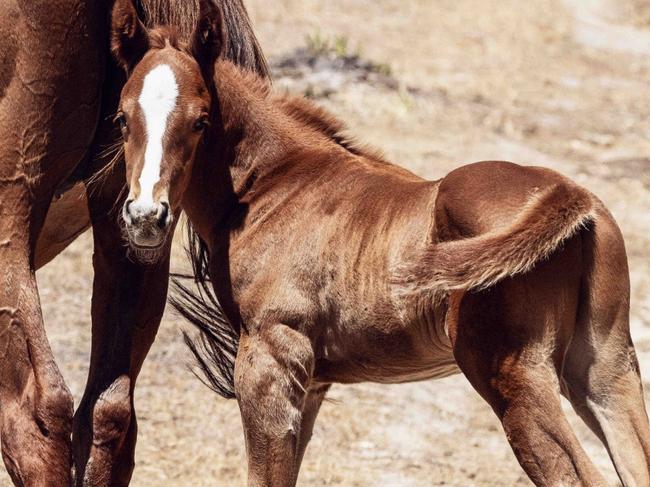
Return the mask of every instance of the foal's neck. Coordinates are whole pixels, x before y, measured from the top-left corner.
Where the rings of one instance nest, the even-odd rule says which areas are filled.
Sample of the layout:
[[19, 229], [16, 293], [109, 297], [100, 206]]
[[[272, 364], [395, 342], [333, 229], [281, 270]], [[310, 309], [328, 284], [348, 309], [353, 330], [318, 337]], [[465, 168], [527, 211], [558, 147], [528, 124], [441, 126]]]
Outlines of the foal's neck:
[[340, 146], [319, 132], [301, 123], [287, 114], [278, 104], [278, 99], [269, 94], [270, 88], [269, 84], [254, 74], [244, 71], [225, 59], [216, 63], [215, 72], [216, 99], [213, 103], [215, 123], [213, 129], [207, 134], [204, 146], [197, 154], [190, 184], [184, 202], [185, 211], [203, 238], [209, 240], [209, 233], [215, 232], [215, 222], [223, 222], [259, 181], [302, 151], [325, 150], [342, 150]]

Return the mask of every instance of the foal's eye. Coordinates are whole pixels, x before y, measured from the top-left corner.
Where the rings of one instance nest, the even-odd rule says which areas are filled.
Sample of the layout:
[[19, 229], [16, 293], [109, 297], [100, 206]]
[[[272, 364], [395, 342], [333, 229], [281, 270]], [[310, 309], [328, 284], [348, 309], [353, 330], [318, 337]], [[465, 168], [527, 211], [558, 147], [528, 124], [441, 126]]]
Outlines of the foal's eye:
[[127, 123], [125, 115], [121, 112], [119, 112], [116, 116], [114, 120], [115, 123], [119, 125], [120, 129], [123, 133], [125, 133], [128, 127], [127, 128]]
[[205, 115], [200, 118], [194, 123], [193, 130], [196, 132], [200, 132], [204, 130], [209, 124], [208, 119], [209, 118]]

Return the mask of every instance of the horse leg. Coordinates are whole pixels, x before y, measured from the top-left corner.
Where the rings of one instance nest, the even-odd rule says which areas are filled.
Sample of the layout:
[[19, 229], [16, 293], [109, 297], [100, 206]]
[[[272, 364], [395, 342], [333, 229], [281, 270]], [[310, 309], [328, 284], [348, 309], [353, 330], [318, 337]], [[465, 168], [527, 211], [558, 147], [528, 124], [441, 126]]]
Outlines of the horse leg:
[[323, 385], [309, 388], [307, 394], [302, 412], [300, 431], [300, 435], [298, 440], [297, 467], [299, 468], [302, 462], [308, 444], [311, 439], [316, 419], [326, 395], [330, 388], [330, 385]]
[[133, 393], [136, 380], [144, 360], [155, 338], [165, 305], [168, 277], [168, 255], [156, 264], [149, 267], [143, 267], [115, 256], [103, 254], [102, 244], [95, 241], [95, 283], [93, 293], [93, 334], [90, 371], [84, 396], [75, 415], [74, 428], [74, 450], [77, 479], [77, 485], [128, 485], [134, 465], [134, 453], [137, 431], [137, 425], [133, 402]]
[[624, 486], [650, 487], [650, 428], [643, 397], [642, 383], [629, 327], [629, 276], [623, 240], [618, 229], [610, 216], [603, 214], [595, 223], [592, 232], [585, 236], [585, 254], [586, 272], [584, 277], [577, 327], [566, 357], [563, 372], [564, 391], [577, 412], [608, 448], [609, 453]]
[[593, 487], [606, 485], [604, 479], [587, 456], [563, 414], [560, 401], [558, 371], [561, 367], [563, 356], [574, 328], [579, 296], [580, 274], [580, 239], [576, 238], [567, 243], [567, 247], [548, 261], [539, 264], [531, 273], [504, 281], [484, 292], [467, 294], [462, 298], [456, 315], [448, 318], [455, 357], [461, 369], [475, 388], [491, 406], [501, 421], [507, 437], [520, 464], [535, 484], [541, 486], [580, 485]]
[[44, 329], [36, 281], [30, 258], [30, 217], [21, 222], [17, 210], [24, 205], [23, 215], [29, 215], [27, 189], [6, 185], [0, 192], [0, 260], [4, 267], [0, 294], [0, 424], [2, 439], [2, 455], [9, 474], [16, 485], [62, 486], [70, 483], [70, 435], [73, 403], [72, 397], [54, 360]]
[[85, 392], [74, 419], [74, 450], [77, 485], [108, 486], [128, 485], [132, 474], [137, 430], [136, 416], [133, 404], [133, 393], [136, 380], [144, 360], [155, 338], [165, 306], [168, 284], [170, 243], [158, 262], [147, 266], [135, 263], [128, 259], [124, 245], [120, 240], [116, 221], [108, 217], [102, 221], [94, 221], [95, 252], [94, 259], [95, 275], [92, 308], [92, 346], [90, 370]]
[[[312, 376], [314, 361], [313, 350], [307, 337], [284, 325], [274, 325], [253, 336], [243, 334], [235, 366], [235, 390], [242, 416], [248, 457], [248, 487], [291, 487], [296, 484], [301, 456], [301, 443], [305, 446], [308, 433], [301, 442], [301, 426], [309, 384]], [[312, 414], [315, 418], [314, 408], [312, 404]]]
[[84, 184], [78, 183], [63, 194], [59, 198], [55, 198], [50, 205], [45, 222], [39, 236], [34, 253], [34, 265], [37, 270], [46, 265], [70, 245], [78, 237], [90, 228], [91, 224]]
[[3, 274], [0, 286], [0, 423], [3, 459], [14, 482], [20, 485], [65, 486], [70, 484], [70, 435], [72, 419], [72, 398], [55, 363], [45, 334], [34, 272], [36, 243], [55, 189], [85, 156], [94, 134], [100, 107], [100, 88], [103, 78], [105, 24], [107, 9], [103, 2], [80, 0], [29, 2], [9, 0], [0, 7], [0, 100], [0, 260]]

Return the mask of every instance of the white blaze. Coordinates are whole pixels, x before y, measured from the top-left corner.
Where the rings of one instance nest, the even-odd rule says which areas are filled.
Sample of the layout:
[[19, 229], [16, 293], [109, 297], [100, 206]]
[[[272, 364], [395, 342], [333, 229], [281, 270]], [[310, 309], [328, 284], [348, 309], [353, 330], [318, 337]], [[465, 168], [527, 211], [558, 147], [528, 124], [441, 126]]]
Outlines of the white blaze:
[[160, 180], [160, 172], [163, 153], [163, 140], [169, 116], [174, 109], [178, 95], [178, 86], [173, 71], [169, 65], [164, 64], [156, 67], [149, 72], [144, 79], [142, 91], [138, 100], [144, 115], [147, 139], [143, 167], [139, 178], [140, 192], [136, 205], [142, 207], [154, 205], [153, 194], [154, 185]]

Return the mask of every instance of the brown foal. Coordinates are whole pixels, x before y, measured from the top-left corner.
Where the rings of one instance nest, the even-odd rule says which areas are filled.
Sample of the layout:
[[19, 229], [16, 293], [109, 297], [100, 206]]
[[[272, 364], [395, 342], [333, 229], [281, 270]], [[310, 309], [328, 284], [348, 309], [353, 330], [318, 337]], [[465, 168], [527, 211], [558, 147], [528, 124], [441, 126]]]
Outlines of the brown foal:
[[[167, 218], [182, 209], [187, 213], [205, 253], [197, 257], [198, 275], [204, 265], [231, 329], [213, 308], [216, 322], [203, 324], [219, 370], [210, 372], [220, 390], [237, 395], [246, 435], [250, 486], [293, 486], [320, 406], [330, 384], [369, 381], [392, 383], [442, 377], [460, 370], [493, 408], [522, 467], [537, 485], [604, 485], [604, 479], [587, 456], [562, 413], [559, 394], [566, 394], [580, 415], [607, 446], [624, 486], [649, 486], [650, 434], [636, 357], [629, 333], [629, 280], [623, 239], [611, 215], [591, 193], [551, 170], [502, 162], [482, 162], [462, 167], [441, 180], [429, 183], [342, 139], [340, 123], [307, 100], [272, 95], [266, 82], [218, 57], [223, 39], [219, 10], [204, 0], [196, 31], [186, 46], [171, 28], [146, 30], [133, 14], [130, 0], [119, 0], [114, 17], [113, 51], [131, 74], [122, 92], [118, 120], [122, 127], [130, 192], [123, 214], [131, 246], [151, 251], [170, 229]], [[233, 374], [228, 365], [238, 340]]]

